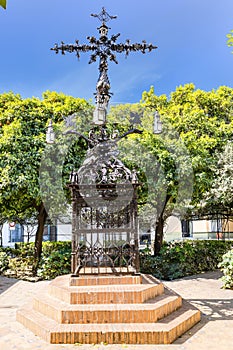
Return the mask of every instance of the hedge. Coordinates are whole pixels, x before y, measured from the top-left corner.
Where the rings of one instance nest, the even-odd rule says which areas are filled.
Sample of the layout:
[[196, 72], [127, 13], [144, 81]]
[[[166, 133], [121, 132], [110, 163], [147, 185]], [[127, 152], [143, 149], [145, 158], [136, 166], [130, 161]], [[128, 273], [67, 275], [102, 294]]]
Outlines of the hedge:
[[227, 252], [227, 253], [223, 255], [222, 261], [220, 262], [218, 266], [221, 270], [223, 273], [223, 277], [221, 278], [224, 284], [223, 287], [226, 288], [233, 289], [233, 249], [232, 249]]
[[158, 256], [155, 257], [147, 254], [142, 254], [140, 264], [142, 273], [146, 273], [151, 274], [160, 279], [171, 280], [208, 271], [213, 271], [217, 269], [219, 264], [222, 260], [223, 255], [230, 249], [233, 247], [233, 242], [229, 241], [203, 240], [184, 240], [184, 241], [164, 243]]
[[[184, 241], [164, 243], [158, 256], [152, 256], [145, 252], [140, 254], [140, 264], [142, 273], [151, 274], [160, 279], [166, 280], [170, 280], [207, 271], [212, 271], [218, 268], [224, 254], [233, 248], [233, 242], [229, 241], [202, 240], [184, 240]], [[34, 243], [17, 244], [15, 248], [0, 248], [0, 274], [11, 277], [29, 280], [33, 280], [52, 279], [59, 275], [70, 273], [71, 265], [71, 242], [43, 242], [42, 256], [38, 265], [36, 277], [33, 272], [37, 263], [33, 257]]]

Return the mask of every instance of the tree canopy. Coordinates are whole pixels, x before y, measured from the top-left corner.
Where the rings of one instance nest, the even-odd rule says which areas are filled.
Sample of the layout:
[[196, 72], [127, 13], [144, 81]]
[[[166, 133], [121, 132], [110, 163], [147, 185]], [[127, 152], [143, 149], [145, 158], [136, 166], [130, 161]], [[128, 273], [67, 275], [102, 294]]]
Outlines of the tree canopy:
[[[173, 214], [185, 217], [197, 210], [199, 203], [205, 199], [207, 194], [215, 183], [217, 162], [228, 143], [232, 138], [233, 124], [232, 115], [233, 89], [223, 86], [208, 92], [196, 89], [192, 83], [176, 88], [169, 98], [164, 95], [156, 96], [153, 87], [148, 91], [143, 93], [141, 103], [133, 104], [119, 105], [111, 109], [108, 119], [110, 129], [117, 128], [120, 135], [128, 130], [131, 125], [143, 131], [141, 135], [136, 134], [130, 135], [119, 142], [119, 156], [131, 169], [135, 168], [138, 172], [141, 185], [139, 191], [140, 217], [142, 221], [153, 222], [157, 235], [158, 251], [162, 242], [163, 226], [167, 217]], [[84, 100], [59, 93], [46, 91], [43, 95], [43, 99], [34, 98], [22, 99], [20, 95], [11, 93], [0, 94], [0, 190], [1, 222], [5, 220], [24, 220], [36, 215], [39, 223], [36, 241], [40, 242], [43, 231], [43, 226], [52, 202], [57, 209], [63, 201], [65, 188], [70, 171], [81, 166], [86, 150], [86, 143], [78, 137], [72, 135], [64, 137], [63, 131], [70, 127], [74, 121], [78, 131], [85, 133], [90, 129], [93, 108], [92, 104]], [[45, 138], [46, 129], [52, 118], [57, 137], [54, 145], [46, 145]], [[155, 110], [160, 113], [163, 125], [162, 135], [153, 135], [153, 122]], [[232, 161], [228, 156], [229, 167]], [[61, 181], [57, 182], [58, 177]]]
[[227, 142], [223, 151], [223, 152], [216, 154], [216, 164], [213, 166], [212, 170], [215, 175], [212, 185], [210, 189], [206, 194], [205, 201], [199, 204], [203, 211], [208, 211], [214, 214], [224, 215], [228, 215], [233, 216], [232, 210], [233, 206], [233, 145], [232, 140]]
[[[41, 165], [41, 160], [45, 150], [45, 137], [49, 119], [53, 119], [55, 128], [62, 124], [65, 117], [76, 112], [78, 118], [90, 115], [92, 108], [91, 104], [82, 99], [67, 96], [53, 92], [45, 92], [42, 100], [35, 98], [23, 99], [19, 96], [12, 93], [8, 93], [0, 95], [0, 125], [1, 129], [0, 146], [0, 196], [1, 216], [14, 221], [27, 219], [34, 215], [38, 215], [38, 230], [37, 234], [43, 234], [43, 228], [47, 213], [43, 202], [39, 180], [39, 173]], [[67, 180], [72, 167], [69, 163], [73, 163], [72, 156], [72, 147], [67, 156], [67, 160], [62, 173]], [[47, 161], [53, 169], [56, 169], [56, 158], [52, 159], [47, 158]], [[79, 139], [77, 141], [76, 159], [81, 155], [77, 152], [80, 148]], [[55, 189], [50, 182], [50, 190], [52, 194]]]
[[194, 205], [202, 199], [204, 193], [211, 187], [214, 175], [211, 170], [211, 166], [215, 161], [214, 153], [223, 150], [227, 141], [232, 138], [233, 124], [232, 112], [233, 104], [233, 89], [228, 87], [223, 86], [216, 90], [208, 92], [200, 90], [195, 90], [194, 84], [186, 84], [188, 85], [178, 87], [164, 106], [160, 106], [158, 98], [154, 94], [153, 89], [143, 94], [144, 103], [148, 106], [155, 109], [159, 109], [163, 118], [164, 124], [170, 124], [177, 132], [184, 143], [191, 156], [194, 175], [194, 189], [192, 202]]
[[[232, 138], [233, 124], [232, 117], [233, 95], [233, 89], [223, 86], [216, 90], [208, 92], [196, 89], [193, 83], [178, 87], [168, 99], [165, 95], [156, 96], [153, 87], [147, 92], [143, 93], [142, 101], [138, 104], [133, 106], [116, 106], [112, 112], [112, 117], [120, 120], [121, 127], [139, 119], [139, 125], [145, 130], [141, 136], [129, 136], [125, 146], [124, 158], [135, 167], [141, 169], [142, 176], [147, 184], [144, 189], [143, 201], [147, 203], [142, 209], [142, 216], [153, 218], [154, 224], [160, 245], [162, 241], [162, 229], [164, 222], [172, 213], [187, 217], [197, 211], [199, 203], [205, 198], [205, 194], [209, 191], [215, 178], [215, 173], [211, 170], [217, 161], [216, 152], [222, 152], [228, 140]], [[159, 135], [152, 135], [153, 114], [156, 110], [160, 113], [163, 124], [163, 133]]]
[[6, 9], [7, 1], [5, 0], [0, 0], [0, 6], [4, 8], [5, 9]]
[[[227, 35], [227, 40], [228, 38], [227, 43], [227, 44], [230, 48], [231, 47], [233, 46], [233, 30], [231, 30]], [[233, 51], [232, 52], [233, 54]]]

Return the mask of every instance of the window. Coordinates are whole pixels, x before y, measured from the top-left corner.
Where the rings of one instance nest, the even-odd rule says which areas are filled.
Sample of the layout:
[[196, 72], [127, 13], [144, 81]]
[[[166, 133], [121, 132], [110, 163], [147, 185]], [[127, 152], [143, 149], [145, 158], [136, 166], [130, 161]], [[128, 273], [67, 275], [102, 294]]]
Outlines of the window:
[[181, 220], [182, 236], [183, 237], [192, 237], [193, 233], [193, 231], [192, 222], [188, 220]]
[[9, 243], [22, 242], [24, 241], [24, 230], [22, 225], [12, 222], [14, 223], [9, 223]]
[[219, 219], [215, 219], [217, 220], [211, 220], [211, 232], [221, 232], [222, 230], [221, 220]]
[[151, 244], [151, 234], [149, 233], [145, 234], [140, 235], [140, 244]]
[[43, 239], [43, 241], [57, 241], [57, 227], [56, 225], [46, 224], [44, 228]]

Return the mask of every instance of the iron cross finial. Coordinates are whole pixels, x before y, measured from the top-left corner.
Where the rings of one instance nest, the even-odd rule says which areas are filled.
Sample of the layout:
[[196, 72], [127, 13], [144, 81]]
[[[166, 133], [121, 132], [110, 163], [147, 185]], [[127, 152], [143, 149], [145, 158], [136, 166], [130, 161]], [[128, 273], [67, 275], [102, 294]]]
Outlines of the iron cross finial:
[[57, 43], [51, 50], [53, 50], [57, 53], [61, 52], [63, 55], [67, 52], [71, 53], [75, 52], [77, 57], [79, 58], [81, 52], [91, 52], [91, 55], [89, 63], [95, 62], [99, 57], [99, 76], [96, 87], [96, 108], [94, 112], [93, 121], [95, 125], [102, 125], [106, 123], [107, 107], [112, 94], [110, 91], [110, 84], [108, 76], [108, 60], [118, 63], [116, 56], [117, 53], [125, 53], [126, 57], [131, 52], [141, 51], [144, 55], [146, 51], [150, 52], [158, 47], [151, 44], [147, 44], [145, 40], [140, 43], [131, 44], [129, 39], [124, 43], [115, 43], [120, 35], [121, 34], [112, 35], [109, 39], [108, 34], [108, 29], [110, 29], [105, 23], [110, 20], [116, 18], [116, 16], [110, 16], [103, 6], [102, 11], [99, 15], [92, 14], [93, 17], [97, 17], [102, 23], [98, 29], [100, 35], [99, 39], [92, 36], [87, 37], [89, 43], [81, 45], [77, 39], [75, 44], [64, 44], [62, 41], [60, 47]]
[[110, 20], [115, 19], [118, 17], [116, 16], [112, 16], [107, 13], [104, 7], [103, 6], [102, 11], [100, 14], [91, 14], [92, 17], [96, 17], [97, 18], [103, 23], [105, 23], [109, 21]]

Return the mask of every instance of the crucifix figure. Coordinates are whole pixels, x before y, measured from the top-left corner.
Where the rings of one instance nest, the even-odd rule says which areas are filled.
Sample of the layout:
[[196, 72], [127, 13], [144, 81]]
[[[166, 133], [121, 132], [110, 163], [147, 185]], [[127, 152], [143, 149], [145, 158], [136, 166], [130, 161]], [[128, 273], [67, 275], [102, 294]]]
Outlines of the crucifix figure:
[[91, 16], [98, 18], [102, 25], [98, 28], [100, 37], [98, 39], [92, 36], [87, 37], [89, 43], [80, 45], [77, 39], [75, 44], [64, 44], [62, 41], [60, 47], [57, 43], [52, 49], [57, 53], [61, 52], [63, 55], [67, 52], [71, 53], [75, 52], [77, 57], [79, 58], [81, 52], [92, 52], [89, 63], [94, 63], [99, 57], [99, 77], [96, 86], [96, 91], [95, 95], [96, 99], [96, 107], [94, 112], [93, 121], [94, 125], [103, 125], [106, 123], [106, 119], [108, 104], [112, 94], [110, 91], [110, 82], [108, 76], [108, 60], [118, 63], [116, 56], [117, 53], [125, 53], [127, 57], [130, 52], [141, 51], [144, 55], [147, 51], [151, 51], [157, 48], [157, 47], [151, 44], [147, 44], [144, 40], [140, 43], [131, 44], [129, 39], [124, 43], [115, 43], [120, 35], [121, 34], [112, 35], [109, 39], [107, 30], [112, 29], [105, 24], [110, 20], [116, 19], [118, 16], [112, 16], [107, 13], [104, 6], [100, 14], [92, 14]]

